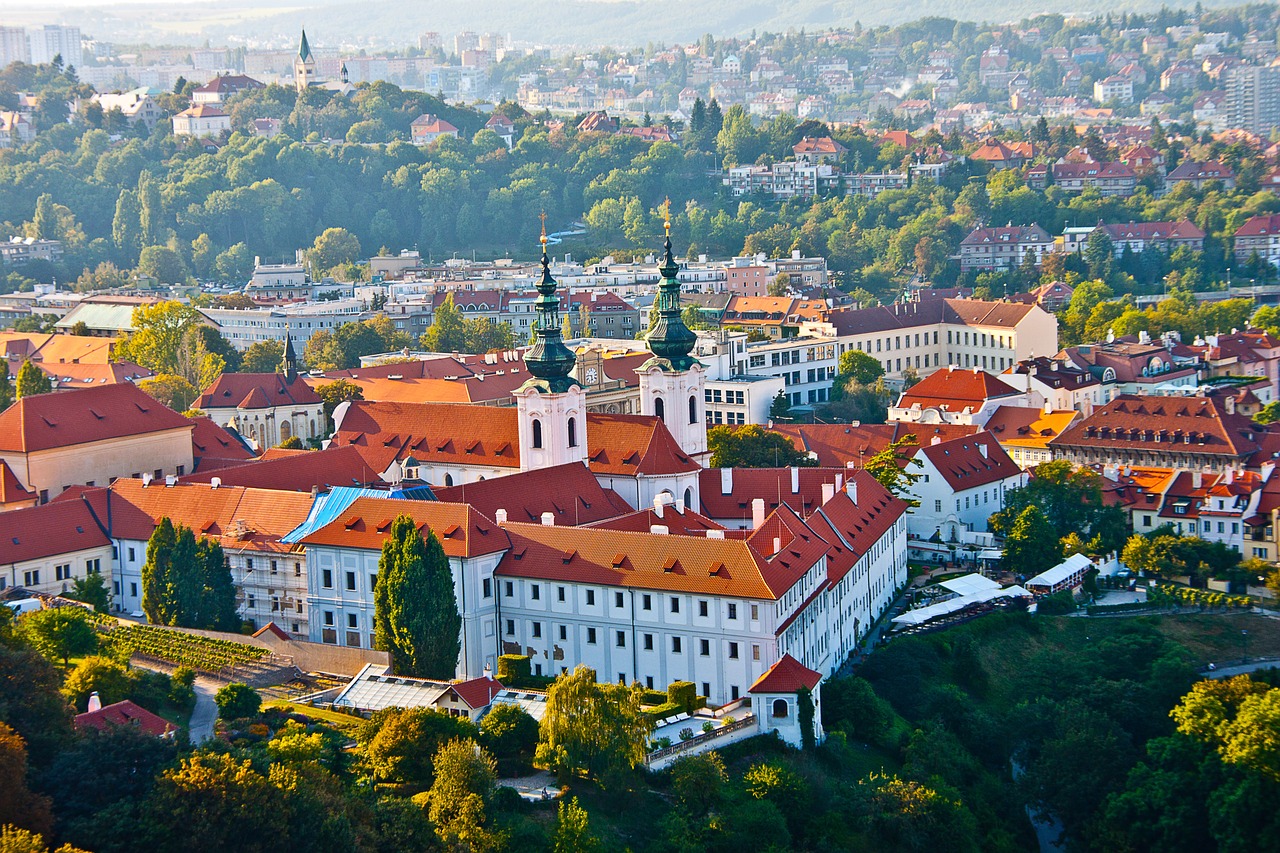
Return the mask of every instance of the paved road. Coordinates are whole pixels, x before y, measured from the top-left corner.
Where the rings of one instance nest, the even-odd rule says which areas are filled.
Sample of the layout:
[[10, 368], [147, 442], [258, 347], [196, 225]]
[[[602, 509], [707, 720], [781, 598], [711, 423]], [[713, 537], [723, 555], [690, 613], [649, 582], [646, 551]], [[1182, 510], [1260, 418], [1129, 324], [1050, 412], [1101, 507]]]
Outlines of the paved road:
[[1223, 666], [1219, 666], [1215, 670], [1203, 672], [1204, 677], [1212, 679], [1219, 679], [1247, 673], [1262, 669], [1275, 668], [1280, 667], [1280, 661], [1273, 659], [1254, 661], [1247, 663]]
[[192, 744], [199, 744], [212, 738], [217, 717], [217, 707], [214, 701], [214, 695], [221, 685], [218, 681], [204, 677], [197, 677], [194, 685], [195, 703], [189, 724], [189, 737]]

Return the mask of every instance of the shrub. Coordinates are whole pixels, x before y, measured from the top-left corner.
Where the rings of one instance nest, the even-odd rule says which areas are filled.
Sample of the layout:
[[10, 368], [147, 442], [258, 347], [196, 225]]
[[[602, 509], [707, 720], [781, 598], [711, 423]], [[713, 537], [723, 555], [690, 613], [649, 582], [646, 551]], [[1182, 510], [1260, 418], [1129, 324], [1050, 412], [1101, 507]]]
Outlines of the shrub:
[[532, 674], [531, 660], [529, 656], [507, 654], [499, 656], [497, 667], [497, 680], [505, 684], [512, 680], [529, 678]]
[[659, 691], [646, 689], [642, 694], [642, 704], [650, 706], [662, 705], [668, 703], [668, 697], [666, 693]]
[[655, 723], [668, 717], [674, 716], [680, 713], [685, 709], [681, 706], [673, 703], [668, 702], [651, 708], [644, 709], [642, 713], [651, 718]]
[[696, 708], [697, 693], [694, 683], [686, 681], [675, 681], [670, 684], [667, 690], [667, 698], [669, 702], [681, 706], [686, 713], [692, 713]]
[[715, 730], [716, 727], [715, 724], [709, 721], [707, 721], [702, 724], [702, 733], [709, 733]]
[[261, 698], [255, 690], [243, 683], [234, 683], [221, 688], [215, 695], [215, 702], [219, 710], [219, 716], [224, 719], [236, 719], [254, 716], [258, 713], [261, 705]]
[[1040, 598], [1037, 602], [1037, 613], [1043, 615], [1060, 615], [1074, 612], [1076, 608], [1074, 599], [1069, 591], [1062, 591]]
[[686, 741], [691, 739], [696, 735], [693, 729], [689, 727], [680, 729], [679, 736], [682, 741]]
[[539, 735], [539, 727], [537, 721], [521, 708], [511, 704], [500, 704], [494, 706], [480, 721], [481, 730], [480, 743], [499, 760], [513, 759], [526, 756], [531, 757], [535, 751]]

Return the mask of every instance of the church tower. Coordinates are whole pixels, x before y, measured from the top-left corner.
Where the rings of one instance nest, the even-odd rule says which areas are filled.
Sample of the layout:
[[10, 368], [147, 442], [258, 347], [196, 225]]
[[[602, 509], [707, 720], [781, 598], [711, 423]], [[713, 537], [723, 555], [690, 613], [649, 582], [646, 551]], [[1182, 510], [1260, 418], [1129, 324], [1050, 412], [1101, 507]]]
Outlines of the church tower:
[[315, 68], [316, 64], [310, 48], [304, 28], [302, 32], [298, 54], [294, 60], [294, 80], [296, 90], [301, 93], [317, 81]]
[[281, 371], [287, 385], [292, 385], [296, 380], [298, 376], [297, 367], [297, 359], [290, 334], [286, 333], [286, 339], [284, 347], [281, 367]]
[[680, 284], [677, 277], [680, 270], [673, 257], [670, 236], [669, 200], [666, 205], [664, 226], [666, 234], [663, 259], [659, 271], [662, 277], [656, 305], [660, 317], [647, 338], [649, 349], [654, 355], [638, 369], [641, 397], [641, 414], [659, 416], [685, 453], [705, 464], [707, 449], [704, 392], [706, 376], [704, 365], [691, 355], [697, 341], [696, 334], [685, 325], [681, 316]]
[[571, 375], [577, 357], [562, 343], [560, 301], [556, 282], [550, 273], [544, 213], [542, 235], [541, 279], [537, 285], [538, 297], [535, 303], [535, 344], [524, 354], [524, 362], [531, 376], [515, 393], [518, 416], [521, 469], [528, 470], [587, 460], [586, 393]]

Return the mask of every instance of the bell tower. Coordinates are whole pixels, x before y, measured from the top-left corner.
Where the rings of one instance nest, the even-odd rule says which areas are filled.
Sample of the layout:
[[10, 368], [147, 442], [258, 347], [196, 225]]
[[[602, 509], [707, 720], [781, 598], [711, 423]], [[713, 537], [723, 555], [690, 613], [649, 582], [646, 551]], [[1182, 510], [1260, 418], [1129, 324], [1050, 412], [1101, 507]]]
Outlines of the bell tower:
[[521, 470], [528, 470], [587, 460], [586, 414], [586, 392], [571, 375], [576, 363], [576, 356], [562, 343], [560, 297], [549, 267], [544, 213], [542, 217], [541, 256], [542, 275], [536, 289], [539, 295], [535, 303], [535, 344], [524, 354], [524, 361], [531, 376], [514, 394], [518, 413]]
[[316, 81], [315, 60], [311, 52], [304, 28], [302, 32], [298, 53], [293, 64], [295, 88], [300, 93], [306, 90]]
[[704, 365], [691, 355], [697, 341], [697, 335], [684, 324], [681, 314], [680, 284], [677, 277], [679, 268], [673, 257], [670, 236], [670, 199], [664, 205], [665, 242], [663, 259], [659, 268], [662, 278], [656, 305], [660, 318], [646, 339], [653, 356], [638, 369], [641, 395], [641, 414], [658, 416], [686, 454], [703, 463], [707, 452], [704, 394], [706, 374]]

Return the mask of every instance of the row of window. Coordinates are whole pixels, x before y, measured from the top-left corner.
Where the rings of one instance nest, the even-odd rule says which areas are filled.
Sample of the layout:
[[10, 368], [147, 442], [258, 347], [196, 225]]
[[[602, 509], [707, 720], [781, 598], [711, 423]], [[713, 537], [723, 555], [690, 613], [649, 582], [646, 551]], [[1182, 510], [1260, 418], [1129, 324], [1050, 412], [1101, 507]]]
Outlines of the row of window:
[[[652, 651], [656, 649], [654, 633], [643, 633], [641, 637], [642, 651]], [[596, 627], [587, 626], [585, 630], [585, 641], [587, 645], [598, 645], [599, 631]], [[740, 659], [740, 643], [730, 640], [727, 644], [727, 657], [732, 660]], [[711, 639], [698, 639], [698, 655], [704, 657], [711, 656]], [[531, 638], [540, 640], [543, 636], [543, 623], [534, 621], [529, 624]], [[683, 654], [683, 638], [679, 636], [671, 636], [670, 651], [674, 654]], [[618, 648], [627, 648], [627, 631], [615, 630], [614, 645]], [[506, 619], [504, 628], [505, 636], [512, 637], [516, 636], [516, 620]], [[568, 625], [556, 625], [558, 641], [568, 641]], [[752, 661], [761, 660], [760, 644], [751, 644]]]
[[[642, 593], [640, 597], [641, 610], [651, 612], [654, 608], [654, 593]], [[696, 602], [698, 617], [709, 618], [710, 600], [699, 598]], [[530, 583], [528, 587], [530, 600], [537, 601], [542, 600], [542, 584]], [[613, 595], [613, 608], [624, 609], [626, 605], [626, 593], [616, 590]], [[726, 618], [731, 621], [738, 620], [738, 604], [734, 602], [726, 602]], [[668, 605], [670, 613], [677, 614], [681, 612], [681, 596], [670, 596]], [[515, 597], [515, 582], [507, 579], [503, 584], [503, 597], [510, 599]], [[597, 603], [596, 589], [584, 589], [585, 606], [592, 607]], [[556, 601], [562, 603], [567, 601], [568, 588], [563, 585], [556, 585]], [[759, 618], [759, 605], [753, 602], [750, 606], [750, 619], [756, 622]], [[483, 595], [487, 598], [490, 594], [490, 581], [486, 578], [483, 582]]]

